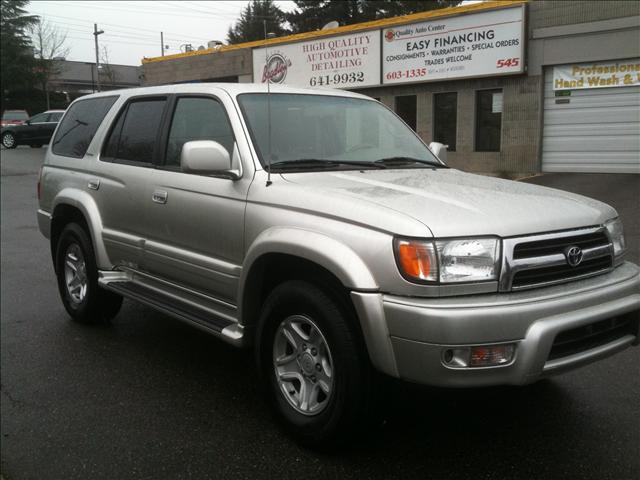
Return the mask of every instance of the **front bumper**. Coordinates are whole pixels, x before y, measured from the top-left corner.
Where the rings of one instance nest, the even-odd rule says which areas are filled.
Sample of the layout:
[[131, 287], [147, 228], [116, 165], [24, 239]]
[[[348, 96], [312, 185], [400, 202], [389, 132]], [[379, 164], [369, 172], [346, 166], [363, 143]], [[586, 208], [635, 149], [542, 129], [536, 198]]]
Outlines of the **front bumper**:
[[[636, 265], [627, 262], [608, 274], [567, 284], [515, 293], [427, 299], [376, 294], [356, 293], [352, 294], [363, 328], [371, 359], [376, 367], [385, 373], [414, 382], [439, 386], [462, 387], [507, 384], [519, 385], [533, 382], [548, 375], [575, 368], [605, 357], [638, 343], [638, 319], [640, 315], [640, 271]], [[615, 317], [631, 319], [631, 329], [598, 345], [588, 344], [584, 350], [549, 359], [557, 334]], [[443, 353], [449, 348], [498, 343], [516, 343], [516, 352], [513, 361], [504, 366], [473, 368], [453, 368], [445, 364]]]

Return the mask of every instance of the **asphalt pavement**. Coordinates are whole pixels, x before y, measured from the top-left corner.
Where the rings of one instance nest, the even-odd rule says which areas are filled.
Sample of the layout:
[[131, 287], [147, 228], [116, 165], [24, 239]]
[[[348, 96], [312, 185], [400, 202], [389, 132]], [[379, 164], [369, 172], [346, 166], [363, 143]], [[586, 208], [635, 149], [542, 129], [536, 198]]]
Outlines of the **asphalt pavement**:
[[[20, 148], [1, 152], [1, 473], [6, 480], [37, 479], [290, 479], [528, 479], [599, 479], [634, 480], [640, 478], [640, 348], [631, 349], [598, 363], [527, 387], [456, 390], [428, 389], [398, 383], [390, 392], [386, 420], [363, 441], [333, 454], [320, 454], [301, 448], [280, 431], [260, 397], [251, 355], [129, 300], [110, 326], [83, 326], [70, 322], [59, 300], [47, 240], [38, 233], [35, 214], [37, 174], [45, 149]], [[536, 176], [528, 181], [590, 195], [616, 206], [625, 222], [631, 259], [639, 261], [640, 177], [629, 175], [555, 175]]]

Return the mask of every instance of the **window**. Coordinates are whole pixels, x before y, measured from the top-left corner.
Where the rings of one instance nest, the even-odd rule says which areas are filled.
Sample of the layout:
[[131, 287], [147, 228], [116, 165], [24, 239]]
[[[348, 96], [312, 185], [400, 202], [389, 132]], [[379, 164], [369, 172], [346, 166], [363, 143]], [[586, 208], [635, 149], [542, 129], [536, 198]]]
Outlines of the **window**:
[[489, 90], [487, 91], [478, 91], [476, 99], [476, 121], [475, 144], [475, 151], [500, 151], [501, 143], [501, 125], [502, 103], [502, 90]]
[[146, 164], [153, 164], [155, 147], [166, 99], [162, 98], [150, 98], [152, 99], [135, 100], [129, 103], [120, 115], [114, 126], [106, 143], [104, 157], [125, 163], [132, 162]]
[[434, 131], [433, 140], [448, 146], [448, 151], [456, 151], [457, 117], [457, 93], [454, 92], [450, 93], [442, 93], [434, 95]]
[[52, 143], [52, 150], [53, 154], [76, 158], [82, 158], [91, 142], [99, 126], [102, 122], [105, 116], [118, 97], [116, 96], [111, 96], [107, 97], [100, 97], [77, 101], [70, 106], [60, 126]]
[[187, 142], [195, 140], [211, 140], [219, 143], [232, 155], [234, 140], [233, 133], [223, 105], [212, 98], [196, 97], [184, 97], [178, 99], [172, 121], [167, 143], [167, 152], [165, 166], [180, 166], [182, 147]]
[[51, 122], [59, 122], [64, 112], [53, 112], [55, 113], [51, 113], [48, 120], [46, 121]]
[[46, 122], [49, 115], [48, 113], [43, 113], [35, 115], [29, 119], [30, 123], [34, 124], [37, 123], [42, 123]]
[[417, 97], [413, 94], [408, 96], [400, 96], [395, 98], [395, 112], [403, 119], [405, 123], [415, 131], [417, 127]]

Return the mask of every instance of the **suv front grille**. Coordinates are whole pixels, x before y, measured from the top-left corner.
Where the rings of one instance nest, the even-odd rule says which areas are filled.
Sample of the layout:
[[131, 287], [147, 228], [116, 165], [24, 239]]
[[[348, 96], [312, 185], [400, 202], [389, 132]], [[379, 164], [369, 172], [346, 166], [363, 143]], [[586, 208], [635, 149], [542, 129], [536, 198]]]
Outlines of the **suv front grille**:
[[607, 270], [611, 267], [611, 256], [606, 257], [602, 257], [584, 261], [578, 267], [572, 267], [569, 265], [563, 265], [533, 269], [519, 271], [513, 276], [512, 287], [520, 287], [551, 283], [572, 278]]
[[556, 254], [563, 254], [564, 250], [567, 246], [577, 246], [584, 250], [595, 247], [608, 244], [609, 241], [604, 231], [590, 234], [558, 238], [552, 238], [535, 242], [526, 242], [518, 244], [514, 247], [513, 259], [528, 258]]
[[[613, 266], [613, 248], [605, 229], [601, 227], [593, 227], [583, 229], [508, 239], [504, 239], [504, 259], [500, 282], [500, 291], [510, 291], [551, 285], [584, 278], [609, 271]], [[581, 261], [575, 266], [570, 265], [565, 254], [572, 247], [579, 247], [582, 253]]]

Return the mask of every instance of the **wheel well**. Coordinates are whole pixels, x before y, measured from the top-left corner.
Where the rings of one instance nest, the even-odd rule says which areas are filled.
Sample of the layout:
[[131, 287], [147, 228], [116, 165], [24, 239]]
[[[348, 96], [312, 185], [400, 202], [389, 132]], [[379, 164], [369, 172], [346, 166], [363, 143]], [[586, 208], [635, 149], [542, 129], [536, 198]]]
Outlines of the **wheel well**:
[[76, 207], [66, 204], [59, 204], [54, 210], [52, 217], [50, 236], [51, 253], [55, 270], [55, 258], [58, 241], [61, 233], [65, 226], [70, 223], [77, 223], [86, 231], [91, 239], [91, 234], [86, 220], [83, 213]]
[[[284, 254], [273, 253], [264, 255], [255, 261], [248, 273], [242, 301], [242, 324], [252, 330], [259, 318], [262, 305], [271, 291], [277, 286], [287, 280], [304, 280], [314, 284], [319, 287], [325, 289], [351, 313], [350, 318], [357, 319], [357, 315], [349, 294], [349, 290], [332, 272], [313, 262], [300, 257]], [[354, 325], [361, 336], [359, 321]]]

